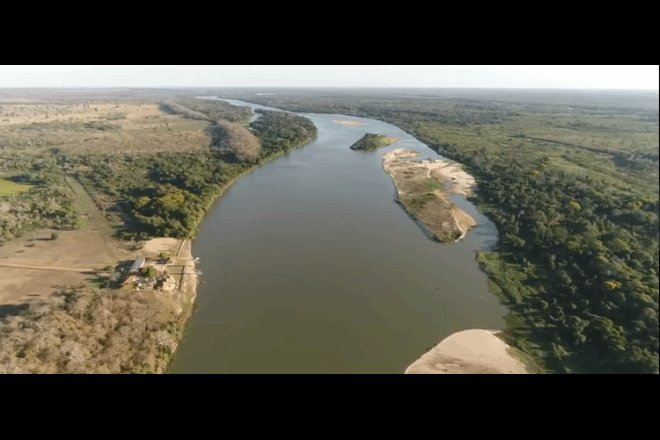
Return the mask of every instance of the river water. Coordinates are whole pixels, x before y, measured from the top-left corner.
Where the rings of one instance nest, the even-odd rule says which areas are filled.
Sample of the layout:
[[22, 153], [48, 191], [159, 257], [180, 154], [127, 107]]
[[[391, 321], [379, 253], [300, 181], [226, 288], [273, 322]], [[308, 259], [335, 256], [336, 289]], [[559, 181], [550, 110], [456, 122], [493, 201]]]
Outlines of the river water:
[[[193, 255], [201, 258], [198, 267], [203, 273], [198, 291], [197, 307], [171, 368], [171, 373], [400, 373], [433, 345], [454, 332], [470, 328], [501, 329], [505, 310], [488, 290], [486, 278], [475, 260], [475, 250], [492, 247], [497, 239], [496, 227], [461, 196], [452, 199], [480, 223], [463, 241], [448, 246], [430, 240], [394, 200], [395, 188], [388, 174], [382, 169], [382, 155], [395, 148], [410, 148], [422, 153], [421, 159], [443, 157], [400, 129], [383, 121], [339, 115], [305, 114], [318, 128], [318, 140], [268, 164], [239, 180], [209, 211], [193, 244]], [[353, 151], [348, 147], [369, 131], [402, 139], [397, 144], [369, 153]], [[360, 122], [364, 125], [351, 127], [336, 124], [337, 120]], [[261, 106], [229, 100], [238, 105]]]

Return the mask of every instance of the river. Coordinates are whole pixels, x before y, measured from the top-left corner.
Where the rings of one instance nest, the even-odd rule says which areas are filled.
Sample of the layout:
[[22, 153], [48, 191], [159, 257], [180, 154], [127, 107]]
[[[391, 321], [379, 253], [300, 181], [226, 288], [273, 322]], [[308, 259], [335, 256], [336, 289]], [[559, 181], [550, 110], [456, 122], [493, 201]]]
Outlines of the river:
[[[301, 114], [311, 119], [318, 128], [317, 140], [250, 173], [233, 185], [210, 209], [193, 244], [193, 255], [201, 258], [198, 267], [202, 272], [195, 313], [170, 369], [170, 373], [400, 373], [429, 348], [454, 332], [471, 328], [502, 329], [505, 309], [488, 289], [486, 277], [475, 260], [475, 250], [492, 247], [498, 238], [495, 226], [468, 201], [458, 195], [452, 199], [480, 223], [464, 240], [450, 246], [431, 241], [394, 200], [395, 188], [388, 174], [382, 169], [382, 155], [395, 148], [409, 148], [421, 152], [423, 158], [443, 157], [399, 128], [378, 120], [339, 115]], [[349, 147], [368, 131], [402, 139], [397, 144], [369, 153], [352, 151]], [[361, 126], [337, 125], [336, 120], [360, 122]], [[232, 104], [264, 107], [229, 99]]]

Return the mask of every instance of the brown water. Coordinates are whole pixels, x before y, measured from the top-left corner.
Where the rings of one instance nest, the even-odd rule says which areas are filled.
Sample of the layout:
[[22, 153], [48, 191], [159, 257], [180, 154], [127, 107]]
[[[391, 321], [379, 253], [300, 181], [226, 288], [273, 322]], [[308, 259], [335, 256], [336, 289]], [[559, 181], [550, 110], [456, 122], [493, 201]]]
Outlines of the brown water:
[[[497, 235], [494, 225], [461, 196], [453, 200], [477, 219], [480, 225], [461, 242], [449, 246], [430, 241], [394, 200], [394, 185], [382, 166], [382, 154], [395, 148], [410, 148], [422, 152], [422, 157], [439, 158], [438, 154], [398, 128], [380, 121], [339, 115], [304, 114], [318, 127], [318, 140], [268, 164], [238, 181], [210, 210], [193, 245], [193, 255], [201, 259], [198, 266], [203, 272], [197, 298], [197, 307], [170, 371], [174, 373], [399, 373], [437, 342], [454, 332], [470, 328], [501, 328], [504, 309], [487, 289], [486, 278], [476, 264], [474, 251], [494, 245]], [[355, 152], [348, 148], [367, 131], [400, 138], [400, 142], [373, 153]], [[365, 123], [359, 127], [344, 127], [332, 120], [352, 120]]]

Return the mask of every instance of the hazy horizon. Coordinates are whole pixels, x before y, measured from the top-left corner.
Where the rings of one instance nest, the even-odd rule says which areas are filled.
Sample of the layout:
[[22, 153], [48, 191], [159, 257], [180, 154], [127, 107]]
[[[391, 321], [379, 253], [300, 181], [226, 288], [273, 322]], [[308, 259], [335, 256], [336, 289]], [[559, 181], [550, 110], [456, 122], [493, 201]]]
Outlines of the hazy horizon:
[[37, 89], [70, 90], [111, 90], [116, 89], [120, 90], [125, 89], [129, 90], [152, 89], [157, 90], [159, 89], [170, 90], [203, 89], [254, 89], [271, 90], [275, 89], [292, 90], [298, 89], [303, 90], [321, 90], [326, 89], [349, 90], [422, 90], [470, 90], [517, 91], [580, 91], [597, 92], [601, 91], [606, 92], [651, 92], [660, 93], [659, 89], [626, 89], [604, 88], [557, 88], [525, 87], [442, 87], [392, 86], [324, 86], [244, 86], [165, 86], [100, 86], [96, 87], [88, 86], [67, 87], [53, 86], [1, 86], [0, 89], [24, 89], [26, 90]]
[[482, 89], [553, 90], [658, 91], [658, 66], [431, 66], [320, 66], [316, 65], [298, 66], [270, 65], [231, 66], [0, 66], [0, 88], [58, 88], [62, 89], [153, 88], [272, 88], [395, 89]]

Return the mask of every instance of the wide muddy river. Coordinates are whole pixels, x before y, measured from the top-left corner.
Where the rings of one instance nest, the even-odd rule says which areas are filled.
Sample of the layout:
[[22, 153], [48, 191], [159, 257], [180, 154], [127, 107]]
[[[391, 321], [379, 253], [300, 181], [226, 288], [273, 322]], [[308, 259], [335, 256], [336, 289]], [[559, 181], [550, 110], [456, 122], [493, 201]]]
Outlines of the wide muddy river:
[[[231, 187], [210, 209], [193, 244], [193, 255], [201, 258], [198, 267], [203, 273], [198, 290], [197, 304], [186, 334], [170, 368], [170, 373], [400, 373], [428, 349], [455, 331], [471, 328], [501, 329], [505, 310], [488, 290], [486, 278], [475, 260], [475, 250], [492, 247], [497, 239], [496, 227], [462, 196], [453, 199], [480, 223], [462, 242], [446, 245], [431, 241], [394, 200], [395, 188], [389, 176], [382, 168], [382, 154], [396, 148], [410, 148], [422, 153], [421, 158], [441, 158], [438, 154], [397, 127], [377, 120], [338, 115], [302, 114], [313, 121], [319, 132], [315, 141], [248, 174]], [[369, 153], [352, 151], [348, 148], [364, 134], [372, 132], [402, 139], [394, 145]], [[362, 126], [341, 125], [334, 121], [356, 121]], [[258, 108], [262, 106], [229, 100], [233, 104]]]

